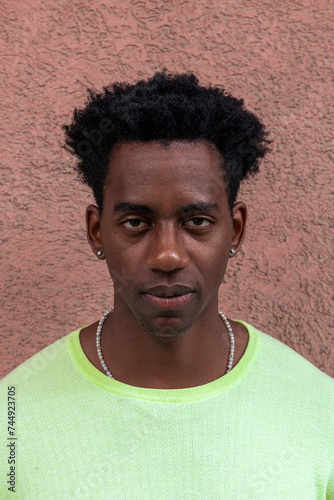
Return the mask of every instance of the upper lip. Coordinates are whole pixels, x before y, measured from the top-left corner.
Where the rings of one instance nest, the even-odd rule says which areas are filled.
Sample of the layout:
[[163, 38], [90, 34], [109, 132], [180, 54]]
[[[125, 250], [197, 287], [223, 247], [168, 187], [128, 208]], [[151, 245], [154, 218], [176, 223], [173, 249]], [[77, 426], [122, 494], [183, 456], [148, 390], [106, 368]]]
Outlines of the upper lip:
[[157, 296], [158, 297], [165, 297], [180, 296], [194, 291], [194, 290], [188, 287], [181, 285], [176, 285], [168, 287], [168, 286], [159, 285], [148, 289], [143, 291], [142, 293], [144, 293]]

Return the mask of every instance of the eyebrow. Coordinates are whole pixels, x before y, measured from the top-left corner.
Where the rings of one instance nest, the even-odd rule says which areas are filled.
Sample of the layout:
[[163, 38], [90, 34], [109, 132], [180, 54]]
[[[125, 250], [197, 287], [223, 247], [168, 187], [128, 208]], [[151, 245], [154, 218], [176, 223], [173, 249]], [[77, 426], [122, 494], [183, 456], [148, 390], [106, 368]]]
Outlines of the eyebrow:
[[[142, 204], [138, 204], [127, 202], [122, 202], [114, 205], [114, 212], [123, 212], [130, 211], [141, 212], [152, 213], [154, 212], [153, 208], [147, 205]], [[180, 206], [180, 213], [187, 213], [197, 211], [218, 211], [220, 207], [217, 203], [202, 202], [193, 204], [186, 205]]]
[[185, 206], [181, 206], [180, 210], [182, 213], [186, 213], [194, 211], [218, 211], [220, 207], [217, 203], [202, 202], [200, 203], [192, 204]]

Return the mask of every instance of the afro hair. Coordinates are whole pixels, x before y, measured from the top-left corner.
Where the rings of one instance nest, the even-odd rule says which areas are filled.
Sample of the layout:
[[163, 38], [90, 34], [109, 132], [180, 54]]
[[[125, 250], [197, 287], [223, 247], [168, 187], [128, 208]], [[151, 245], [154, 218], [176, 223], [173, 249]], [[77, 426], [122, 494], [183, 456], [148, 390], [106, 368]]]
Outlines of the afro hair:
[[115, 83], [103, 88], [103, 93], [88, 90], [88, 98], [83, 109], [75, 109], [71, 124], [62, 126], [66, 135], [64, 148], [77, 158], [76, 168], [82, 181], [92, 188], [100, 213], [103, 209], [103, 189], [106, 179], [109, 161], [112, 150], [117, 143], [159, 141], [164, 143], [176, 140], [197, 141], [202, 140], [214, 144], [220, 152], [222, 159], [222, 167], [227, 188], [229, 207], [231, 212], [242, 181], [259, 170], [259, 160], [264, 157], [269, 150], [270, 141], [266, 129], [257, 116], [245, 109], [243, 99], [238, 99], [227, 93], [224, 89], [210, 86], [206, 87], [199, 85], [198, 79], [193, 73], [179, 74], [171, 74], [165, 71], [155, 73], [149, 80], [141, 80], [134, 84]]

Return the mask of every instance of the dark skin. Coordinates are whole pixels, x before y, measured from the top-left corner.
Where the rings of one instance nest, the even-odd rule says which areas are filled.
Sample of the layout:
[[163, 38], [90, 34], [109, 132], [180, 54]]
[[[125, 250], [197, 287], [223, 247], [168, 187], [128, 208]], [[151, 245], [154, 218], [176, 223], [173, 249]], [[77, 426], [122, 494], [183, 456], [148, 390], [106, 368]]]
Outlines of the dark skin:
[[[96, 206], [89, 205], [86, 215], [88, 240], [95, 254], [100, 250], [104, 253], [98, 258], [106, 260], [114, 285], [114, 311], [106, 320], [103, 327], [101, 344], [105, 361], [116, 380], [134, 386], [161, 389], [176, 389], [192, 387], [209, 383], [225, 374], [228, 360], [229, 340], [226, 328], [218, 314], [218, 290], [223, 279], [229, 258], [236, 256], [244, 237], [247, 210], [244, 202], [235, 203], [231, 217], [221, 165], [222, 159], [215, 145], [205, 142], [174, 141], [168, 145], [153, 141], [148, 143], [127, 143], [116, 145], [110, 159], [108, 176], [104, 191], [104, 207], [101, 217]], [[157, 309], [146, 300], [149, 287], [182, 285], [188, 288], [187, 303], [176, 310], [165, 307]], [[95, 348], [97, 322], [81, 330], [80, 338], [81, 344], [89, 361], [104, 374]], [[240, 360], [248, 344], [248, 332], [243, 325], [230, 320], [235, 338], [234, 366]], [[230, 254], [231, 248], [235, 249], [235, 255]]]

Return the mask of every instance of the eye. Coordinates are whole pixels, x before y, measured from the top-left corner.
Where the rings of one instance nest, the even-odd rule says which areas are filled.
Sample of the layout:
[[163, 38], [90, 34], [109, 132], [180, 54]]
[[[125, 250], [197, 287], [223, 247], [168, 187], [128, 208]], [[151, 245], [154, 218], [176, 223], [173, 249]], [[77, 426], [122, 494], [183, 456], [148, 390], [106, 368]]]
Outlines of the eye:
[[194, 217], [186, 222], [186, 225], [189, 227], [196, 228], [194, 227], [204, 228], [208, 227], [211, 225], [211, 221], [210, 221], [207, 219], [200, 217]]
[[136, 229], [140, 229], [144, 228], [147, 224], [142, 220], [137, 218], [133, 218], [125, 221], [121, 224], [127, 229], [132, 230]]

